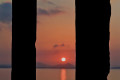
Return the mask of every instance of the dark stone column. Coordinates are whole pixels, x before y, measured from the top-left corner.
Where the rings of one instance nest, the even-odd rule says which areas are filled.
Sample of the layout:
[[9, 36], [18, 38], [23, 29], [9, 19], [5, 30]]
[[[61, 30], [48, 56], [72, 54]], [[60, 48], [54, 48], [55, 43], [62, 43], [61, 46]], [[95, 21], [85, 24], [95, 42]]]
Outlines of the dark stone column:
[[13, 22], [12, 27], [12, 80], [36, 80], [36, 50], [35, 46], [36, 36], [36, 0], [13, 0], [12, 2], [12, 6], [13, 8], [12, 9], [13, 15], [12, 24]]
[[110, 66], [109, 49], [109, 25], [111, 13], [111, 9], [110, 2], [109, 0], [76, 0], [76, 80], [107, 80], [107, 76], [109, 72]]

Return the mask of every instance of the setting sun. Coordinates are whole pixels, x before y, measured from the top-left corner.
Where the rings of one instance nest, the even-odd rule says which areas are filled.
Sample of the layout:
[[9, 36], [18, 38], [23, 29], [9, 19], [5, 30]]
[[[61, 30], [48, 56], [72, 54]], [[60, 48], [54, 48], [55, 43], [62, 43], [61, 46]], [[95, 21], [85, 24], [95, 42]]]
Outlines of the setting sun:
[[60, 59], [62, 60], [60, 61], [65, 62], [66, 60], [66, 58], [64, 57]]

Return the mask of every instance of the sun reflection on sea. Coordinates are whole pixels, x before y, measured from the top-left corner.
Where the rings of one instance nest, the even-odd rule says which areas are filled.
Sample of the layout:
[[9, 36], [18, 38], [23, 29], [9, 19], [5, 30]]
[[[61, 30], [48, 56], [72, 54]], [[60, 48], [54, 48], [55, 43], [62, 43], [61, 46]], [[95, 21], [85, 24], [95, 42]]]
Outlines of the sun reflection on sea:
[[61, 80], [66, 80], [66, 69], [61, 69]]

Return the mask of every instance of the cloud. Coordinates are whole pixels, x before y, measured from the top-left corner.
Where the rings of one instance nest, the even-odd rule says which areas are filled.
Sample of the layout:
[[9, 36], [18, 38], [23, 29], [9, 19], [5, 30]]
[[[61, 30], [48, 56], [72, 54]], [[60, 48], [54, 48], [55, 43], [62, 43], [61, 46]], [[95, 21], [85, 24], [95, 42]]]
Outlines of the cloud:
[[59, 46], [60, 45], [56, 44], [52, 46], [55, 48]]
[[46, 5], [46, 3], [52, 5], [56, 5], [54, 2], [46, 0], [39, 0], [45, 3]]
[[64, 47], [66, 45], [62, 44], [60, 46]]
[[12, 21], [12, 4], [10, 3], [3, 3], [1, 4], [0, 5], [0, 22], [8, 23]]
[[39, 8], [37, 11], [38, 14], [41, 15], [49, 15], [49, 12], [47, 10]]
[[56, 7], [56, 4], [50, 1], [47, 1], [48, 4], [55, 5]]
[[65, 9], [64, 11], [65, 8], [62, 7], [55, 3], [55, 2], [47, 0], [39, 0], [38, 5], [37, 12], [38, 16], [52, 16], [57, 15], [63, 13], [65, 13]]
[[54, 43], [53, 48], [61, 47], [64, 47], [66, 45], [64, 44], [55, 44]]
[[38, 8], [37, 12], [39, 16], [40, 15], [47, 15], [45, 16], [55, 15], [60, 13], [64, 13], [64, 11], [56, 8], [55, 9], [45, 10], [47, 9]]

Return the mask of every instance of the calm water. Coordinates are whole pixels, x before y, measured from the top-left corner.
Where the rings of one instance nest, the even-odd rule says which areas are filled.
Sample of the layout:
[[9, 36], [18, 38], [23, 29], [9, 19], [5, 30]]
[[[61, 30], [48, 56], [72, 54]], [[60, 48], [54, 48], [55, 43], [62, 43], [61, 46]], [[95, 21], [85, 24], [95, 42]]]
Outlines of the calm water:
[[[37, 80], [75, 80], [75, 70], [73, 69], [37, 69], [37, 77], [36, 75]], [[0, 69], [0, 80], [11, 80], [11, 78], [10, 73], [11, 75], [11, 69]], [[116, 69], [112, 70], [111, 71], [111, 72], [108, 77], [108, 80], [120, 80], [120, 70]]]

